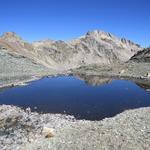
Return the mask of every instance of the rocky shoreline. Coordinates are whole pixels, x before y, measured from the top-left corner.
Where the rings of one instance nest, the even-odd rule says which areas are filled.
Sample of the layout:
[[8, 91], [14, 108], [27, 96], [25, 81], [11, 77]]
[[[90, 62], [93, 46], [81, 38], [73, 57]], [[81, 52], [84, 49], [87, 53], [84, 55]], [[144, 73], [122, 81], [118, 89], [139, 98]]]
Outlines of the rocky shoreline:
[[117, 64], [116, 64], [112, 66], [106, 66], [96, 65], [83, 66], [78, 68], [67, 70], [62, 71], [58, 70], [52, 71], [45, 70], [45, 71], [38, 74], [35, 74], [37, 73], [30, 75], [28, 72], [27, 76], [24, 76], [24, 75], [20, 73], [19, 77], [16, 76], [14, 79], [12, 78], [6, 80], [7, 76], [0, 77], [0, 88], [17, 86], [27, 84], [32, 81], [38, 80], [45, 77], [65, 76], [70, 76], [68, 75], [77, 76], [83, 76], [81, 75], [88, 76], [98, 76], [102, 78], [122, 79], [124, 79], [142, 83], [146, 83], [146, 84], [150, 85], [150, 77], [145, 74], [150, 74], [150, 70], [149, 63], [135, 63], [131, 62], [133, 63]]
[[105, 77], [115, 77], [130, 78], [130, 79], [134, 78], [141, 79], [145, 79], [149, 80], [150, 79], [149, 75], [150, 71], [149, 63], [140, 63], [132, 62], [128, 62], [126, 63], [117, 63], [110, 65], [100, 65], [96, 64], [87, 66], [82, 66], [76, 69], [72, 69], [73, 74], [80, 74], [93, 75], [97, 75]]
[[[33, 81], [39, 80], [46, 77], [50, 77], [48, 78], [59, 76], [66, 76], [70, 75], [70, 73], [66, 71], [65, 72], [63, 71], [64, 72], [59, 72], [55, 73], [57, 72], [54, 73], [50, 72], [49, 74], [49, 72], [42, 74], [38, 75], [34, 74], [36, 75], [30, 75], [26, 78], [25, 78], [21, 75], [19, 76], [21, 77], [14, 80], [11, 80], [13, 79], [7, 81], [7, 83], [0, 84], [0, 89], [3, 88], [19, 86], [23, 86], [28, 84]], [[4, 79], [5, 81], [5, 77], [4, 77], [0, 79], [4, 81], [3, 82], [5, 82]]]
[[77, 150], [75, 149], [84, 150], [82, 149], [91, 150], [102, 150], [100, 149], [109, 150], [127, 150], [132, 149], [141, 150], [150, 149], [150, 107], [131, 110], [128, 110], [116, 116], [111, 118], [107, 118], [100, 121], [77, 120], [72, 116], [63, 115], [59, 114], [39, 114], [35, 112], [31, 112], [29, 108], [25, 110], [14, 106], [4, 105], [0, 105], [0, 149], [3, 150], [53, 150], [59, 150], [57, 149], [66, 150]]

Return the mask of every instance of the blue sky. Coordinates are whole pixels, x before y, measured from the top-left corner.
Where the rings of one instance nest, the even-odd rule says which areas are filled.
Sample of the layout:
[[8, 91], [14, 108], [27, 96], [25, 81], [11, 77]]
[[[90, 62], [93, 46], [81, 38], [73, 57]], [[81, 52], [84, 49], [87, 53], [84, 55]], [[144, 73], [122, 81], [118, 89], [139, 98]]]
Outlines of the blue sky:
[[84, 34], [88, 31], [98, 29], [110, 32], [120, 37], [124, 37], [128, 39], [132, 40], [144, 46], [150, 46], [150, 0], [0, 0], [0, 34], [7, 31], [14, 31], [28, 41], [34, 41], [48, 38], [58, 40], [60, 39], [65, 40], [75, 38]]

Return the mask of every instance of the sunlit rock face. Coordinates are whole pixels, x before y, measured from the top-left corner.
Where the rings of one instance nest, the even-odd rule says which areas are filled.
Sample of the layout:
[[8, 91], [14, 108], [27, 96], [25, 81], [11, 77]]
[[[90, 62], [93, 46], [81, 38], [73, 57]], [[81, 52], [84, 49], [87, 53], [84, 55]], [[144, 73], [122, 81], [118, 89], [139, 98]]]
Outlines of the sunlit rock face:
[[123, 39], [121, 39], [109, 33], [97, 30], [91, 32], [89, 32], [85, 35], [79, 38], [69, 41], [64, 41], [44, 40], [36, 42], [30, 43], [27, 42], [13, 32], [8, 32], [3, 34], [0, 38], [0, 45], [7, 48], [9, 53], [17, 53], [18, 55], [22, 55], [31, 59], [37, 63], [41, 64], [49, 68], [57, 69], [62, 70], [66, 70], [71, 68], [75, 68], [83, 65], [96, 64], [108, 65], [113, 63], [120, 62], [124, 62], [129, 60], [134, 54], [138, 52], [141, 48], [139, 45], [134, 43], [129, 40]]

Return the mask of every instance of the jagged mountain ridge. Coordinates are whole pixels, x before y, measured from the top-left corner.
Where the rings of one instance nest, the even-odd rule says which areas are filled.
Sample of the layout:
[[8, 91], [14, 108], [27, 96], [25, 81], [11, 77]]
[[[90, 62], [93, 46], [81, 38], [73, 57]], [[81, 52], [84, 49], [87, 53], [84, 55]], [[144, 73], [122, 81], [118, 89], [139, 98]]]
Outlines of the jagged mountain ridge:
[[9, 53], [13, 53], [27, 57], [31, 59], [37, 63], [41, 64], [47, 67], [52, 68], [64, 70], [81, 66], [81, 65], [96, 64], [102, 64], [107, 65], [116, 62], [122, 61], [124, 62], [129, 60], [134, 54], [138, 52], [141, 48], [139, 45], [134, 43], [129, 40], [117, 38], [117, 37], [109, 33], [101, 31], [95, 30], [96, 31], [89, 32], [85, 35], [81, 37], [67, 42], [63, 41], [46, 40], [30, 43], [27, 42], [23, 40], [13, 32], [8, 32], [4, 34], [0, 37], [0, 45], [6, 48], [7, 48]]

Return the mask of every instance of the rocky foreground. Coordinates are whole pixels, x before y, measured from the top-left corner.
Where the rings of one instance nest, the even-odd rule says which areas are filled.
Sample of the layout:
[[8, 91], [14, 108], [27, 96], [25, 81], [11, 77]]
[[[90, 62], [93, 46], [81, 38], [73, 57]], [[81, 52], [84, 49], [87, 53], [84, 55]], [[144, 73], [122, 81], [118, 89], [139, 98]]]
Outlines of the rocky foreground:
[[59, 150], [57, 149], [66, 150], [128, 150], [150, 150], [150, 108], [144, 108], [126, 111], [112, 118], [107, 118], [101, 121], [95, 121], [77, 120], [72, 116], [68, 116], [57, 114], [41, 114], [30, 112], [30, 108], [25, 111], [15, 106], [11, 106], [1, 105], [0, 108], [0, 149], [3, 150]]

